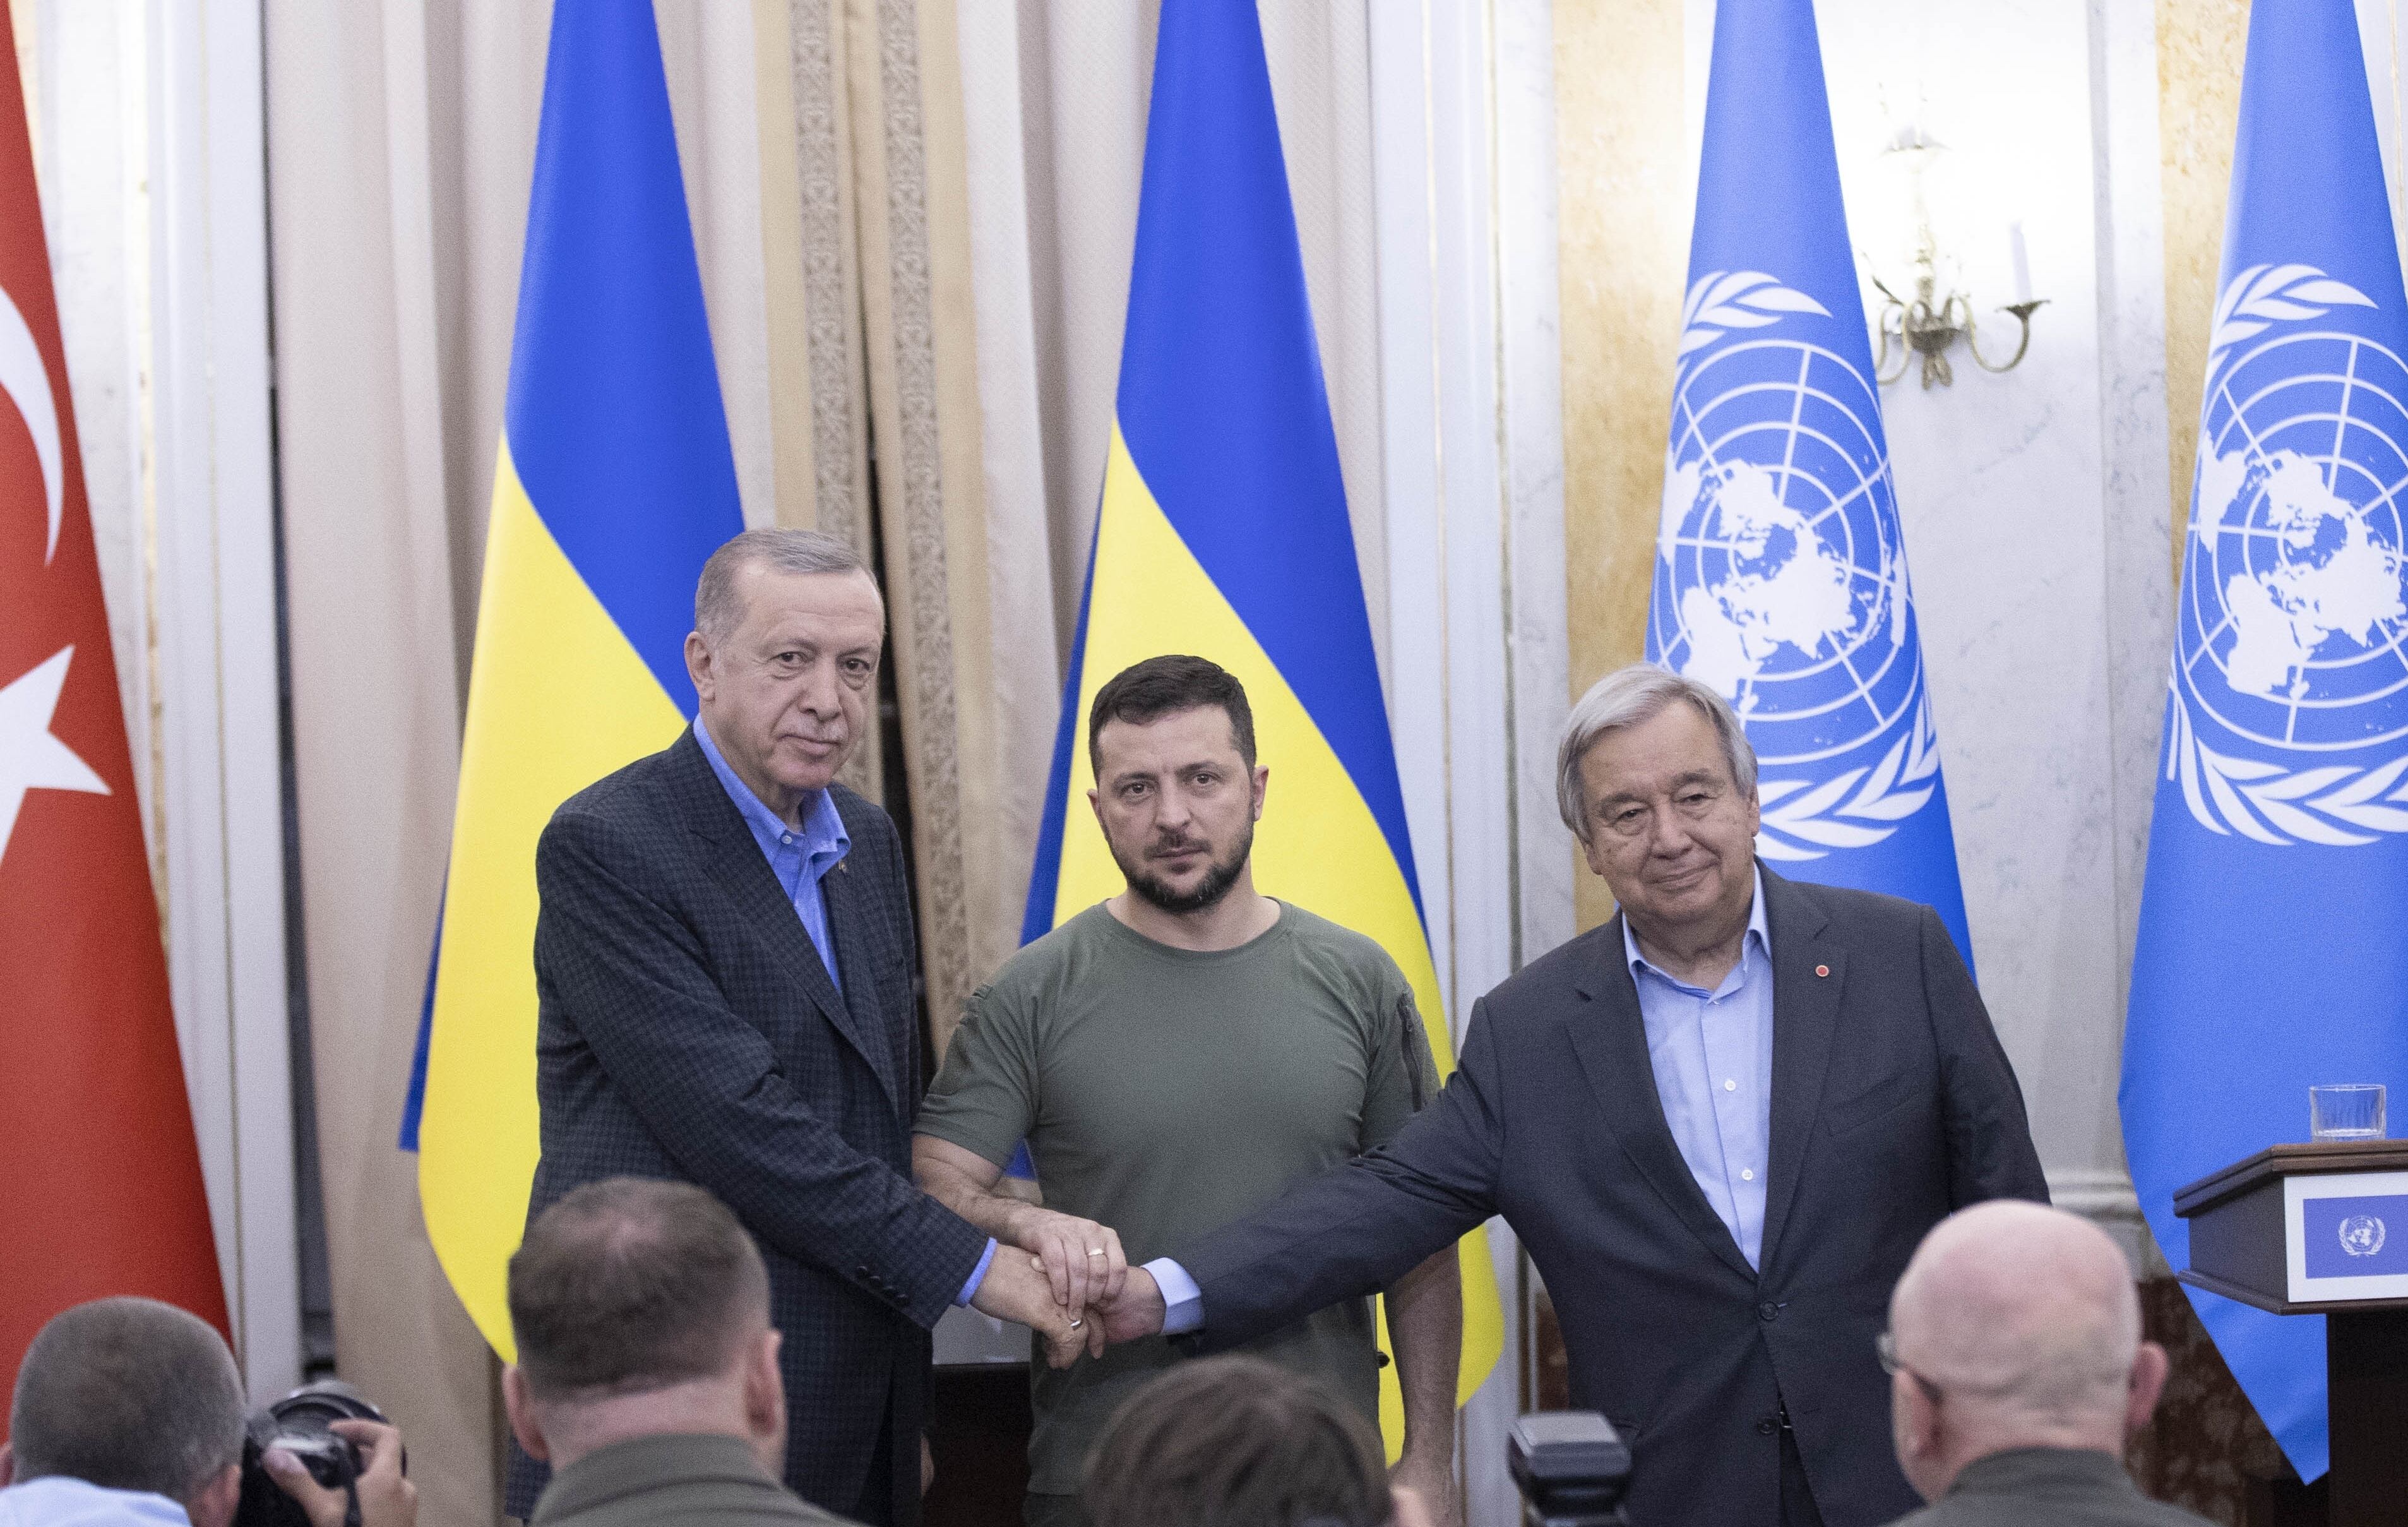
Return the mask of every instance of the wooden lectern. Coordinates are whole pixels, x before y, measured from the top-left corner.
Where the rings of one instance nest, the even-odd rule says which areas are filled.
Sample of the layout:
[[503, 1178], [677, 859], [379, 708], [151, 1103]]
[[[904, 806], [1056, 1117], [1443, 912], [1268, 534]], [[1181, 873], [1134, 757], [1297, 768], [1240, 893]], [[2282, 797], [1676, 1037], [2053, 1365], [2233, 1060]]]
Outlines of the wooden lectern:
[[2176, 1274], [2182, 1281], [2276, 1314], [2326, 1314], [2330, 1453], [2329, 1491], [2331, 1527], [2395, 1527], [2408, 1520], [2408, 1139], [2277, 1145], [2177, 1190], [2174, 1212], [2190, 1222], [2190, 1267]]

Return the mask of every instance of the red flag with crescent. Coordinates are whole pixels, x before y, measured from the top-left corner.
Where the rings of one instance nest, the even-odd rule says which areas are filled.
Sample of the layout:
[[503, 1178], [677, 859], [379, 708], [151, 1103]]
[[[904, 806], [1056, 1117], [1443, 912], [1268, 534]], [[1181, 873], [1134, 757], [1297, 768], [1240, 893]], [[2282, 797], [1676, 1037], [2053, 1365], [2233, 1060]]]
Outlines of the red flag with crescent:
[[0, 9], [0, 1435], [22, 1352], [43, 1322], [68, 1306], [106, 1295], [140, 1294], [175, 1304], [227, 1330], [226, 1308], [170, 1001], [158, 904], [153, 895], [80, 462], [10, 18]]

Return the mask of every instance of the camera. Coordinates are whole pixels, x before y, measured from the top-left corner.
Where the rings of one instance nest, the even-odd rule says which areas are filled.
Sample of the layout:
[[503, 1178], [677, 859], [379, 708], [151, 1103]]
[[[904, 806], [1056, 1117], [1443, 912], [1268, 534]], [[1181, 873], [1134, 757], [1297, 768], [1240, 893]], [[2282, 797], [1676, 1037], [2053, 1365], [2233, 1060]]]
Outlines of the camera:
[[1509, 1435], [1509, 1469], [1524, 1499], [1524, 1527], [1629, 1527], [1620, 1504], [1627, 1487], [1631, 1465], [1630, 1451], [1609, 1422], [1598, 1412], [1538, 1412], [1516, 1420]]
[[361, 1527], [355, 1483], [366, 1464], [356, 1446], [331, 1429], [334, 1420], [355, 1419], [386, 1423], [387, 1418], [351, 1385], [329, 1378], [309, 1384], [254, 1412], [248, 1419], [242, 1454], [240, 1491], [232, 1527], [310, 1527], [302, 1506], [266, 1471], [261, 1459], [268, 1449], [280, 1447], [296, 1457], [322, 1488], [344, 1491], [350, 1497], [345, 1527]]

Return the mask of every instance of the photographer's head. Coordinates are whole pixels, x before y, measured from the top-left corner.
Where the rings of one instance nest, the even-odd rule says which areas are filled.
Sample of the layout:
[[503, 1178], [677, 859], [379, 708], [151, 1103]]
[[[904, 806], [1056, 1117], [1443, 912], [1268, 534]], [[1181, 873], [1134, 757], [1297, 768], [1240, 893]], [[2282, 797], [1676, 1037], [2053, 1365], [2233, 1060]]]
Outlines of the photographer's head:
[[1391, 1491], [1377, 1433], [1361, 1415], [1326, 1387], [1257, 1358], [1227, 1356], [1179, 1365], [1144, 1386], [1117, 1410], [1088, 1462], [1082, 1499], [1090, 1527], [1379, 1527], [1391, 1521], [1412, 1527], [1426, 1520], [1409, 1491]]
[[102, 1299], [66, 1311], [45, 1324], [25, 1353], [14, 1387], [8, 1447], [0, 1450], [0, 1485], [65, 1477], [107, 1489], [159, 1494], [179, 1503], [195, 1527], [227, 1527], [238, 1498], [246, 1397], [232, 1355], [215, 1329], [184, 1311], [146, 1298]]
[[2132, 1275], [2124, 1256], [2103, 1232], [2081, 1217], [2036, 1203], [2000, 1200], [1961, 1210], [1934, 1228], [1918, 1247], [1894, 1291], [1882, 1358], [1893, 1374], [1893, 1422], [1899, 1459], [1908, 1479], [1928, 1500], [1943, 1495], [1964, 1466], [1989, 1454], [2031, 1448], [2085, 1449], [2122, 1456], [2128, 1437], [2149, 1419], [2167, 1374], [2166, 1353], [2143, 1339]]
[[529, 1454], [562, 1468], [597, 1448], [641, 1436], [673, 1433], [717, 1433], [742, 1437], [772, 1476], [783, 1472], [786, 1424], [777, 1332], [769, 1324], [767, 1272], [757, 1249], [735, 1216], [708, 1192], [691, 1185], [621, 1177], [592, 1183], [571, 1191], [537, 1218], [509, 1264], [508, 1291], [518, 1360], [505, 1374], [505, 1398], [513, 1431]]

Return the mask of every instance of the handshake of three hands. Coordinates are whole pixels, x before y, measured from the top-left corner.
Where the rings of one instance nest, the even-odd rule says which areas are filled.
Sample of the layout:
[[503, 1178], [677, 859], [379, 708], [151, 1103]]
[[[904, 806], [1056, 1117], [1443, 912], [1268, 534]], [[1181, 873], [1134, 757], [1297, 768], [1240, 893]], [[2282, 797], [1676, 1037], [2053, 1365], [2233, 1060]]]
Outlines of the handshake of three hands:
[[1161, 1332], [1166, 1313], [1164, 1299], [1154, 1278], [1141, 1268], [1129, 1267], [1116, 1232], [1093, 1221], [1027, 1204], [1017, 1206], [996, 1235], [997, 1250], [970, 1303], [982, 1313], [1026, 1325], [1044, 1340], [1049, 1366], [1059, 1369], [1069, 1367], [1082, 1351], [1098, 1358], [1108, 1347]]

